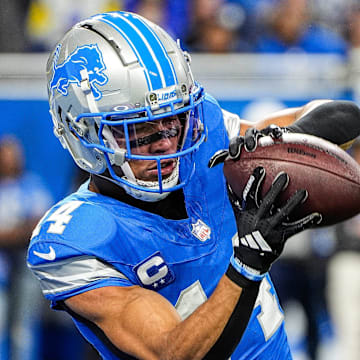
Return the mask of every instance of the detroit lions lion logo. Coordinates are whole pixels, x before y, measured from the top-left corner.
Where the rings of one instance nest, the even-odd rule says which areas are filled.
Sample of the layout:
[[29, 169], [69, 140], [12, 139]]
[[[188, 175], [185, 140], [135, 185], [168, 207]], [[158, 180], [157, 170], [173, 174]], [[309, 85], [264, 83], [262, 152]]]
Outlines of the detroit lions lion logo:
[[101, 99], [102, 93], [96, 86], [107, 84], [108, 78], [104, 71], [106, 67], [103, 61], [102, 55], [96, 43], [91, 45], [86, 45], [79, 47], [68, 56], [63, 63], [56, 65], [60, 53], [61, 45], [58, 46], [55, 52], [53, 64], [53, 77], [49, 86], [52, 91], [56, 90], [60, 93], [65, 96], [68, 94], [68, 88], [71, 83], [75, 83], [79, 86], [82, 79], [80, 71], [86, 69], [89, 77], [89, 81], [95, 100]]

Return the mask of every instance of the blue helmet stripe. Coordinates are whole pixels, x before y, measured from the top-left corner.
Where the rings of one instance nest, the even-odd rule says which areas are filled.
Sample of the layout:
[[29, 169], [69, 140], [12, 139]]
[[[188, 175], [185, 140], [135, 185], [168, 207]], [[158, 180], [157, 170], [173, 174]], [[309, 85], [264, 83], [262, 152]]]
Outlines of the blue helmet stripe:
[[[115, 16], [113, 15], [100, 15], [95, 17], [106, 23], [112, 27], [122, 35], [129, 45], [134, 52], [142, 68], [143, 68], [149, 91], [159, 88], [159, 75], [157, 78], [156, 74], [158, 73], [157, 70], [155, 72], [151, 72], [153, 68], [157, 69], [153, 61], [151, 64], [149, 60], [153, 59], [149, 55], [145, 57], [146, 62], [144, 62], [144, 56], [140, 56], [139, 50], [142, 54], [145, 46], [144, 44], [138, 44], [131, 39], [134, 35], [133, 29], [129, 26], [124, 26], [120, 27], [114, 22]], [[146, 54], [148, 51], [146, 48]]]
[[129, 14], [120, 12], [116, 18], [114, 22], [120, 27], [118, 28], [123, 28], [130, 37], [133, 42], [135, 46], [139, 51], [138, 53], [142, 60], [148, 72], [152, 86], [152, 89], [156, 90], [165, 86], [164, 78], [160, 67], [158, 63], [158, 60], [151, 47], [137, 27], [132, 24], [128, 17]]
[[[172, 75], [172, 82], [170, 82], [168, 72], [172, 70], [168, 62], [163, 60], [164, 54], [166, 54], [162, 48], [159, 55], [159, 47], [158, 40], [154, 39], [153, 33], [151, 33], [151, 37], [147, 36], [145, 37], [139, 29], [130, 20], [128, 14], [118, 13], [114, 14], [100, 16], [99, 19], [105, 22], [121, 33], [121, 34], [127, 41], [134, 52], [144, 70], [145, 75], [148, 81], [148, 86], [149, 90], [156, 90], [170, 85], [174, 85], [174, 78]], [[166, 72], [165, 75], [162, 66], [165, 65], [158, 62], [160, 57], [161, 62], [166, 64], [165, 68]], [[157, 47], [153, 48], [155, 42], [157, 42]]]
[[131, 19], [132, 23], [139, 29], [146, 38], [158, 59], [161, 68], [164, 73], [166, 84], [168, 86], [178, 84], [178, 81], [174, 66], [174, 65], [162, 43], [157, 35], [149, 25], [141, 18], [131, 13], [126, 15]]

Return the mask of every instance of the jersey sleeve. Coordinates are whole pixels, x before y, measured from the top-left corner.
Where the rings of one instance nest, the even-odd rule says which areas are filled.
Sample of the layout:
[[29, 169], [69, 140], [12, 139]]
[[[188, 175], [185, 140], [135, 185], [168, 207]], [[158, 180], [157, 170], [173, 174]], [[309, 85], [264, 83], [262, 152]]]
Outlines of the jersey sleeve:
[[313, 135], [322, 138], [340, 146], [345, 150], [349, 148], [360, 134], [360, 129], [359, 125], [360, 117], [360, 110], [356, 103], [352, 101], [335, 100], [326, 102], [314, 108], [286, 128], [291, 132], [295, 132]]
[[56, 206], [46, 214], [35, 229], [28, 250], [28, 267], [38, 279], [44, 296], [51, 301], [54, 307], [58, 301], [90, 290], [105, 286], [130, 286], [134, 284], [125, 273], [125, 267], [120, 264], [116, 266], [107, 258], [102, 250], [107, 247], [105, 245], [110, 238], [117, 236], [111, 217], [104, 215], [98, 208], [96, 212], [89, 205], [80, 201], [69, 201]]
[[[130, 286], [134, 285], [123, 273], [111, 265], [93, 256], [87, 256], [79, 254], [59, 243], [45, 242], [35, 244], [30, 246], [28, 254], [28, 266], [40, 283], [41, 289], [45, 297], [52, 302], [52, 306], [56, 306], [56, 302], [84, 292], [105, 286]], [[67, 254], [72, 252], [72, 256], [67, 255], [58, 257], [58, 254]]]
[[224, 123], [229, 139], [230, 139], [239, 135], [240, 131], [240, 125], [241, 121], [240, 117], [236, 114], [235, 114], [223, 109], [221, 109], [221, 110], [223, 114]]

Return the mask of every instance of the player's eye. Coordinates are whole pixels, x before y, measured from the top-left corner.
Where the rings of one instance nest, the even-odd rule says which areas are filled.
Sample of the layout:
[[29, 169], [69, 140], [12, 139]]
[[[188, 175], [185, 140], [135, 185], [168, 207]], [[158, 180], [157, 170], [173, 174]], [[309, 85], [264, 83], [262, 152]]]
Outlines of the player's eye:
[[135, 126], [133, 128], [133, 133], [137, 135], [135, 136], [144, 136], [152, 134], [155, 130], [156, 132], [157, 122], [154, 122], [152, 121], [150, 122], [135, 124]]

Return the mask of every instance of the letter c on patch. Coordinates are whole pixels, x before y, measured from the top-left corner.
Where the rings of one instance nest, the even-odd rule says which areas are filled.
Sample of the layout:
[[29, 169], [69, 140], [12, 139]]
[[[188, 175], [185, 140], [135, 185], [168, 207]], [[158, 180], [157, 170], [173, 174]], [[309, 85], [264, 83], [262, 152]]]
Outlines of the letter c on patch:
[[134, 267], [133, 270], [137, 278], [144, 288], [148, 288], [154, 290], [158, 290], [166, 286], [175, 280], [175, 276], [173, 272], [170, 268], [166, 263], [163, 257], [159, 251], [158, 251], [149, 257], [145, 259]]
[[158, 256], [154, 256], [146, 262], [141, 265], [137, 268], [137, 273], [138, 277], [144, 285], [149, 285], [157, 281], [166, 276], [168, 272], [168, 268], [162, 257]]

